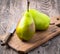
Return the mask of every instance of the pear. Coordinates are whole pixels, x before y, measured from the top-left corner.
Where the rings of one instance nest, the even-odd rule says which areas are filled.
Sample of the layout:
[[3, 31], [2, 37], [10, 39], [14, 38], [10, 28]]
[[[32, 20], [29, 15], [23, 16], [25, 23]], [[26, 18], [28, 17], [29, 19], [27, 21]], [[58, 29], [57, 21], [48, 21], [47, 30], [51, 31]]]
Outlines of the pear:
[[45, 30], [49, 27], [50, 21], [49, 15], [48, 17], [46, 14], [45, 14], [34, 9], [30, 9], [29, 12], [32, 16], [35, 24], [36, 30]]
[[26, 11], [23, 16], [23, 17], [19, 23], [18, 24], [16, 29], [16, 33], [21, 40], [29, 41], [33, 36], [35, 32], [35, 25], [33, 19], [31, 15], [28, 11]]

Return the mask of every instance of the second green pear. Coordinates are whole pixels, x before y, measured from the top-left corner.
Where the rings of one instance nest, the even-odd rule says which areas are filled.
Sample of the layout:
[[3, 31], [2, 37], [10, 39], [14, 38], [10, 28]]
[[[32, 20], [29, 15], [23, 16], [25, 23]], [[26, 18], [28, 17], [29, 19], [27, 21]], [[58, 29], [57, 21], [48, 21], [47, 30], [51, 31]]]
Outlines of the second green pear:
[[35, 26], [37, 31], [38, 30], [45, 30], [49, 27], [50, 21], [49, 15], [48, 17], [46, 14], [45, 14], [34, 9], [30, 9], [29, 11], [31, 14], [34, 20]]
[[33, 36], [35, 32], [35, 26], [34, 21], [30, 13], [28, 11], [24, 13], [23, 17], [19, 23], [18, 24], [16, 30], [16, 32], [19, 38], [21, 38], [21, 39], [26, 41], [30, 40]]

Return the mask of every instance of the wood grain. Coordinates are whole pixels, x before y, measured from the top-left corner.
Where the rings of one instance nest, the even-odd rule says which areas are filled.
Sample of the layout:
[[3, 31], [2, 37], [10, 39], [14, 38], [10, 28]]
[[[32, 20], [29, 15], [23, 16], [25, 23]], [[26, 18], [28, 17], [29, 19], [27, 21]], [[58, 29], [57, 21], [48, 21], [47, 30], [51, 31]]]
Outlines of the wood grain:
[[[16, 23], [14, 19], [17, 19], [19, 17], [20, 19], [22, 15], [26, 8], [25, 9], [26, 5], [24, 4], [26, 4], [25, 0], [17, 0], [19, 1], [15, 0], [0, 0], [0, 33], [1, 35], [6, 33], [8, 29], [6, 28], [8, 28], [12, 25], [9, 23], [14, 23], [12, 22], [13, 20], [15, 24]], [[58, 17], [60, 14], [60, 0], [30, 0], [31, 4], [30, 3], [30, 8], [34, 8], [45, 13], [51, 17]], [[45, 47], [41, 46], [28, 53], [28, 54], [60, 54], [60, 36], [57, 36], [57, 37], [47, 42], [48, 45], [46, 46]], [[14, 53], [17, 54], [18, 54], [18, 53], [11, 49], [11, 51], [9, 49], [8, 51], [4, 48], [6, 47], [1, 47], [0, 45], [0, 54], [2, 54], [5, 50], [6, 53], [3, 54], [5, 54], [8, 54], [8, 52], [11, 54], [12, 54], [11, 52], [13, 52], [13, 54], [14, 54]], [[17, 18], [14, 17], [18, 16], [17, 17]], [[18, 12], [18, 13], [17, 14], [17, 12]], [[14, 13], [15, 13], [15, 14], [14, 15]], [[40, 53], [38, 53], [38, 52], [39, 52]]]

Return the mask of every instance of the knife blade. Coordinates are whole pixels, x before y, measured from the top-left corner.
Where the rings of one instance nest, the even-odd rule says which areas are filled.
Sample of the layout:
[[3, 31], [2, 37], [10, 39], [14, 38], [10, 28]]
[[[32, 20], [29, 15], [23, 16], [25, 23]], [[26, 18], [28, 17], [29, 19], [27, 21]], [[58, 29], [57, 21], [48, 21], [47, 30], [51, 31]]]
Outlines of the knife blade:
[[11, 37], [12, 37], [12, 35], [14, 32], [16, 28], [17, 24], [12, 24], [12, 25], [6, 34], [2, 39], [1, 41], [1, 45], [6, 45]]

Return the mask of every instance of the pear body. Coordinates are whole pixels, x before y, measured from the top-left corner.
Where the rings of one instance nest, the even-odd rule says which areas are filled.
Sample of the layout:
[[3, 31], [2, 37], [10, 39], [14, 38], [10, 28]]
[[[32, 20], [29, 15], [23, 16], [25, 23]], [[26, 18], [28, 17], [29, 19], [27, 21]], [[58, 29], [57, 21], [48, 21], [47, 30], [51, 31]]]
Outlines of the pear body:
[[20, 39], [28, 41], [29, 40], [32, 38], [35, 32], [35, 25], [32, 17], [30, 13], [29, 12], [25, 12], [23, 17], [20, 22], [19, 22], [17, 26], [16, 31], [17, 34]]
[[30, 9], [29, 11], [31, 14], [33, 18], [35, 24], [36, 30], [45, 30], [49, 27], [50, 21], [49, 15], [48, 17], [46, 14], [45, 14], [34, 9]]

